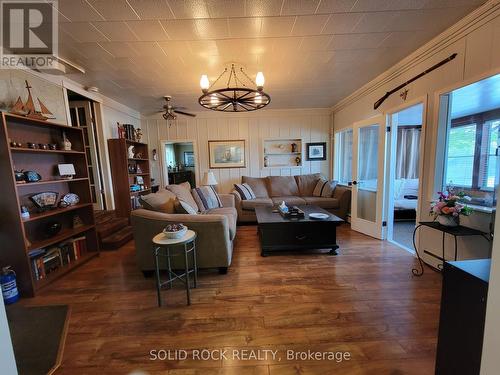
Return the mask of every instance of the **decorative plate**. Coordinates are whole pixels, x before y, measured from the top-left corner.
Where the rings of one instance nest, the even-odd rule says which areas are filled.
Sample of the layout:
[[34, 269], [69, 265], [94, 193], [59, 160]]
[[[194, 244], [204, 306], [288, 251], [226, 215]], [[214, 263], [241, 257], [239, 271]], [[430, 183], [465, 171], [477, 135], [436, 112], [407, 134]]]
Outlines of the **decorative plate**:
[[69, 205], [70, 206], [78, 204], [80, 199], [79, 196], [73, 193], [68, 193], [63, 196], [62, 201]]
[[322, 213], [310, 213], [309, 216], [312, 219], [324, 220], [329, 218], [330, 216], [330, 215]]
[[37, 208], [42, 209], [47, 209], [54, 208], [56, 205], [59, 193], [55, 192], [41, 192], [30, 197], [31, 201], [34, 203]]

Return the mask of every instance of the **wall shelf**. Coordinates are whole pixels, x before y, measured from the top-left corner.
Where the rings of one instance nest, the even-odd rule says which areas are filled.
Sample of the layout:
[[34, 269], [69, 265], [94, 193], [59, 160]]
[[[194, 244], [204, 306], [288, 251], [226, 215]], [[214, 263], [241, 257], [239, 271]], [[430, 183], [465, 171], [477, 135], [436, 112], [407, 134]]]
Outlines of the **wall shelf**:
[[263, 142], [263, 154], [261, 158], [263, 168], [282, 168], [301, 167], [303, 159], [302, 154], [302, 139], [298, 138], [289, 138], [285, 139], [265, 139]]
[[86, 181], [90, 180], [86, 177], [84, 178], [63, 179], [51, 180], [45, 180], [36, 182], [24, 183], [15, 183], [18, 188], [31, 186], [44, 185], [49, 184], [66, 183], [79, 182]]

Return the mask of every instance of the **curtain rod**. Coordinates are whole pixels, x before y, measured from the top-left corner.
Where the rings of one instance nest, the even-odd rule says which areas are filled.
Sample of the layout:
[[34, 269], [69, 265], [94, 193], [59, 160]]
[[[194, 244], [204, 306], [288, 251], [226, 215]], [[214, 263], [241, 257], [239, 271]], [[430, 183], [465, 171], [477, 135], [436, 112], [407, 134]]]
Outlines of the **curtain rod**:
[[429, 68], [407, 81], [393, 89], [385, 93], [383, 97], [382, 97], [374, 103], [374, 110], [378, 109], [380, 106], [389, 96], [403, 88], [414, 81], [420, 78], [454, 59], [457, 55], [457, 53], [453, 53], [452, 55]]

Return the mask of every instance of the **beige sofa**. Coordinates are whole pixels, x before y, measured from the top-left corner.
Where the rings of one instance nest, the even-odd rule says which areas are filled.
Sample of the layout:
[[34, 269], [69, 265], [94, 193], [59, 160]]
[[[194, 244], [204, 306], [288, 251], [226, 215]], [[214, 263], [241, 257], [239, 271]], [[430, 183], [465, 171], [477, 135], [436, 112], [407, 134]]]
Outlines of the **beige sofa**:
[[243, 176], [242, 183], [247, 183], [252, 189], [257, 198], [250, 200], [242, 200], [240, 194], [235, 190], [232, 191], [235, 201], [239, 222], [256, 222], [255, 208], [259, 206], [266, 206], [271, 207], [280, 204], [283, 200], [288, 205], [315, 205], [323, 208], [341, 218], [345, 219], [350, 210], [351, 196], [351, 192], [349, 188], [337, 185], [333, 193], [332, 197], [313, 197], [313, 191], [318, 181], [321, 177], [321, 174], [307, 174], [309, 175], [287, 176], [272, 176], [260, 178]]
[[[181, 214], [175, 213], [175, 207], [176, 195], [166, 190], [162, 190], [155, 195], [151, 194], [145, 197], [150, 204], [145, 204], [150, 209], [139, 209], [132, 212], [131, 220], [135, 242], [137, 262], [144, 274], [151, 274], [155, 267], [151, 240], [157, 234], [169, 223], [182, 223], [197, 233], [196, 243], [198, 268], [218, 268], [220, 273], [226, 273], [232, 259], [233, 243], [236, 236], [236, 229], [237, 213], [235, 207], [234, 196], [230, 194], [219, 194], [223, 204], [223, 208], [215, 208], [199, 214]], [[172, 268], [183, 268], [183, 262], [179, 257], [175, 257], [172, 261]], [[162, 269], [166, 268], [165, 261], [159, 265]]]

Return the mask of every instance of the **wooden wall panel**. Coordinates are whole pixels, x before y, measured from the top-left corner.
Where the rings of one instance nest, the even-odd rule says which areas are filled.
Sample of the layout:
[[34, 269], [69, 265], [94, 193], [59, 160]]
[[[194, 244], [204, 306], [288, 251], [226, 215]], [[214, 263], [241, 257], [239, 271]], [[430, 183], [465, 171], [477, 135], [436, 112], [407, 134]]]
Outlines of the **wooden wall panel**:
[[[217, 189], [224, 193], [232, 190], [233, 184], [240, 182], [242, 176], [295, 175], [313, 172], [322, 172], [326, 177], [330, 177], [329, 161], [308, 162], [305, 158], [305, 144], [311, 141], [320, 142], [328, 142], [330, 129], [330, 111], [325, 108], [315, 110], [271, 110], [242, 115], [201, 113], [195, 118], [180, 118], [168, 125], [164, 119], [152, 118], [143, 119], [141, 125], [150, 149], [157, 148], [159, 160], [151, 164], [153, 177], [164, 186], [162, 143], [166, 141], [183, 140], [191, 140], [196, 142], [197, 168], [197, 184], [209, 167], [208, 140], [214, 140], [244, 139], [246, 143], [246, 168], [212, 169], [219, 184]], [[287, 139], [296, 138], [302, 138], [303, 144], [303, 167], [274, 168], [263, 168], [263, 148], [262, 143], [265, 138]]]

